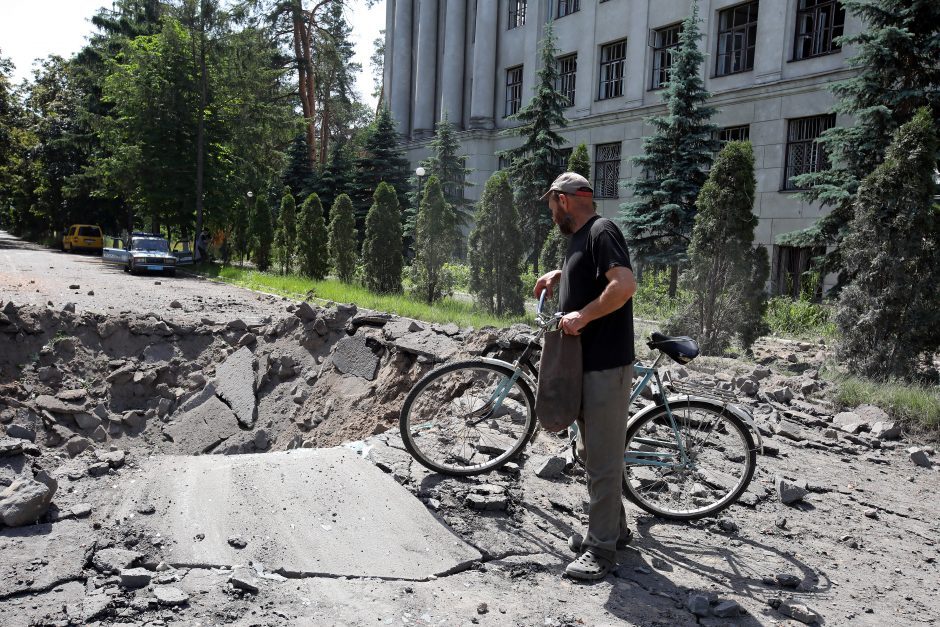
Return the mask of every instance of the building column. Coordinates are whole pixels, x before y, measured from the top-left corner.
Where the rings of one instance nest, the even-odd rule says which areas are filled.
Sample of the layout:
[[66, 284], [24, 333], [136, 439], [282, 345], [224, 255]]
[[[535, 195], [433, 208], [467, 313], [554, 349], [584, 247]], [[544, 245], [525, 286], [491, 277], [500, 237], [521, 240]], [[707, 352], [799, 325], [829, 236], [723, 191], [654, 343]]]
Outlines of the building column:
[[413, 0], [396, 0], [393, 39], [393, 58], [391, 94], [391, 113], [400, 134], [405, 137], [410, 136], [411, 102], [411, 82], [413, 11]]
[[498, 0], [477, 0], [473, 61], [473, 78], [471, 104], [470, 128], [491, 130], [495, 127], [494, 113], [495, 109], [495, 87], [497, 76], [496, 60], [497, 56]]
[[437, 58], [438, 0], [419, 0], [419, 18], [416, 68], [413, 128], [413, 139], [426, 138], [434, 133], [434, 108], [436, 92]]
[[446, 8], [443, 70], [442, 74], [441, 107], [442, 118], [446, 112], [449, 121], [458, 128], [462, 127], [463, 111], [463, 95], [466, 19], [466, 0], [447, 0]]

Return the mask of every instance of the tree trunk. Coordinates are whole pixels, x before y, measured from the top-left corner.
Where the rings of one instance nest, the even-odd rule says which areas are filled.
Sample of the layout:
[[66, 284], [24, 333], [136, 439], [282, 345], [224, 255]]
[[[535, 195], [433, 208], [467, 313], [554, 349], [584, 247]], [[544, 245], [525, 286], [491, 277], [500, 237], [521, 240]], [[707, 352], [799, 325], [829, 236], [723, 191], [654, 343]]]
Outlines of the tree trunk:
[[[316, 162], [315, 107], [315, 78], [313, 74], [313, 69], [310, 39], [310, 27], [305, 18], [305, 13], [302, 6], [302, 0], [296, 0], [292, 5], [293, 38], [294, 48], [297, 65], [299, 94], [305, 123], [305, 131], [307, 140], [308, 156], [311, 164]], [[312, 21], [313, 10], [310, 15]]]
[[675, 298], [677, 294], [678, 272], [678, 265], [673, 265], [669, 267], [670, 271], [669, 282], [669, 289], [668, 294], [670, 298]]
[[208, 98], [207, 87], [208, 78], [207, 74], [205, 24], [205, 13], [201, 2], [200, 11], [201, 16], [200, 27], [200, 42], [199, 61], [200, 83], [200, 98], [197, 118], [196, 159], [196, 197], [195, 201], [196, 207], [196, 233], [201, 233], [203, 226], [204, 194], [205, 133], [205, 110]]

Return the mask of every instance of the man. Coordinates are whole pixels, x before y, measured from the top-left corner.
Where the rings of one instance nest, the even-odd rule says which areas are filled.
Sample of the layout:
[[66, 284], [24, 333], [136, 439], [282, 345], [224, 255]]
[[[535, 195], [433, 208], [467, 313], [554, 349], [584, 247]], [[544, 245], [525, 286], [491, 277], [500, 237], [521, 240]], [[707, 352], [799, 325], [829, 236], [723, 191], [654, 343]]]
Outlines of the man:
[[585, 464], [590, 499], [588, 531], [579, 548], [574, 538], [573, 546], [581, 555], [566, 567], [567, 576], [580, 579], [601, 579], [615, 564], [617, 547], [624, 547], [631, 537], [621, 496], [625, 435], [634, 360], [632, 298], [636, 288], [625, 240], [619, 228], [611, 221], [598, 215], [594, 208], [592, 187], [585, 177], [573, 172], [566, 172], [559, 176], [542, 198], [548, 200], [554, 222], [570, 240], [563, 269], [550, 271], [538, 279], [534, 292], [537, 297], [546, 288], [551, 296], [556, 286], [560, 288], [559, 308], [566, 313], [559, 324], [565, 334], [582, 336], [583, 374], [579, 452]]

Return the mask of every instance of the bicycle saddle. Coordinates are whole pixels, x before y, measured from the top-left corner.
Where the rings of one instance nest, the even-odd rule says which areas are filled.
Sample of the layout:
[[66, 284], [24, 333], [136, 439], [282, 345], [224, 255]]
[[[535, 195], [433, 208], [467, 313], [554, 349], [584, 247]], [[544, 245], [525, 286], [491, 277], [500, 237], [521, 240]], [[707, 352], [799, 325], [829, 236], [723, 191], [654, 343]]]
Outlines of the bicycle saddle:
[[671, 337], [658, 332], [653, 332], [647, 344], [651, 349], [658, 349], [680, 364], [686, 364], [690, 362], [699, 355], [700, 350], [698, 344], [692, 338], [685, 336], [677, 336]]

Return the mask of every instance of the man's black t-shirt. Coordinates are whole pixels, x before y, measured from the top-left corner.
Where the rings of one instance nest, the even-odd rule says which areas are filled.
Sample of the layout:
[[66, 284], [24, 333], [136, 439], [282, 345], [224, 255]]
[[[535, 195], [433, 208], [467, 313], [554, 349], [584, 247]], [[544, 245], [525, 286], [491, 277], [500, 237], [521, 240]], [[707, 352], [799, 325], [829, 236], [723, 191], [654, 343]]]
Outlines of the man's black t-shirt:
[[[608, 283], [606, 272], [616, 265], [632, 269], [626, 244], [620, 229], [610, 220], [595, 215], [584, 226], [571, 236], [561, 278], [559, 307], [562, 312], [578, 311], [600, 296]], [[635, 360], [632, 303], [632, 298], [617, 310], [586, 325], [581, 332], [584, 371], [599, 371], [631, 364]]]

